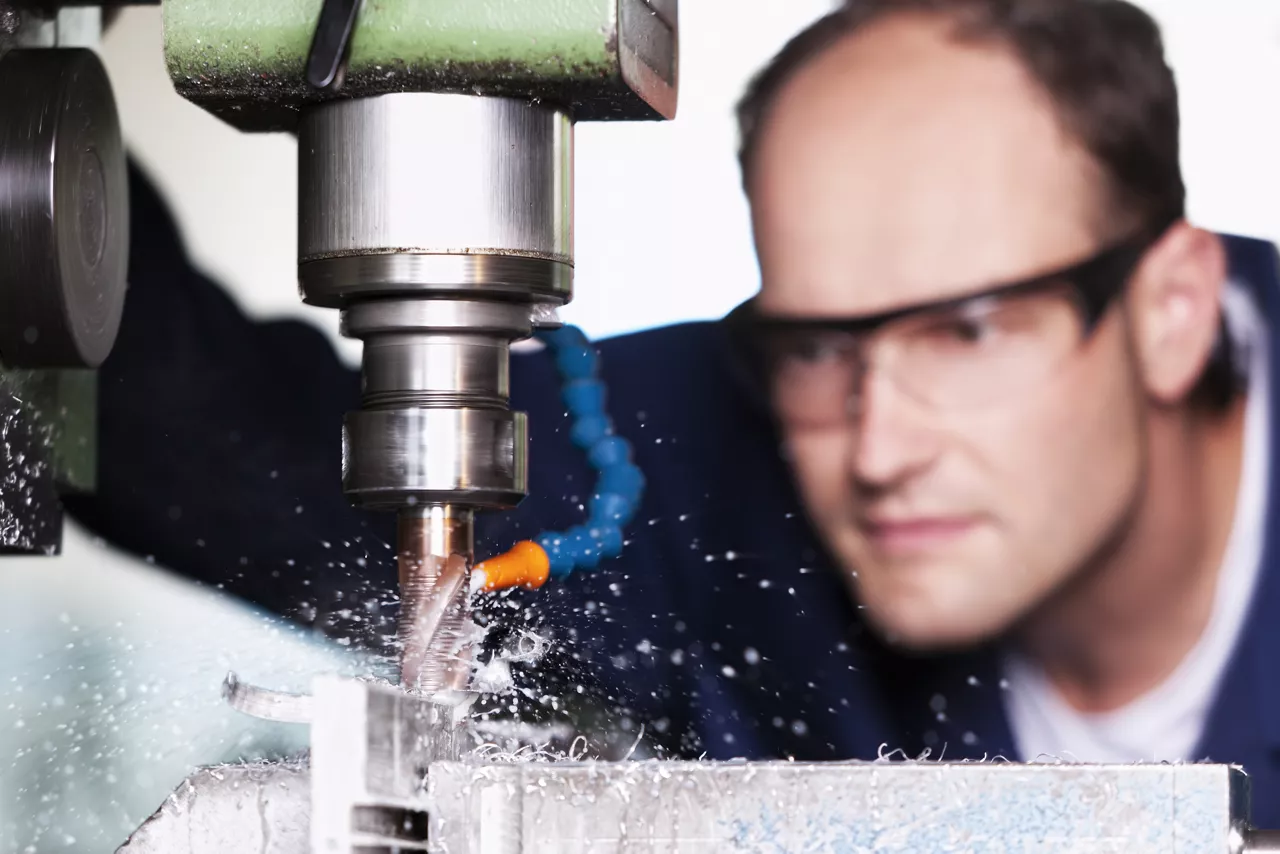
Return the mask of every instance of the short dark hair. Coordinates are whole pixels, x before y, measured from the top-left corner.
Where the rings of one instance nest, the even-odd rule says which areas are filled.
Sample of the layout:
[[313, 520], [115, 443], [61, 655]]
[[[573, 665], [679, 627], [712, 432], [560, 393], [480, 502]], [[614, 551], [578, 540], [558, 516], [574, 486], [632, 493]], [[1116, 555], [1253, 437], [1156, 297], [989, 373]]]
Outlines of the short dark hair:
[[907, 13], [939, 14], [954, 21], [954, 38], [966, 42], [990, 42], [1008, 47], [1051, 100], [1065, 129], [1089, 151], [1107, 176], [1112, 212], [1153, 225], [1182, 218], [1185, 207], [1185, 189], [1180, 168], [1178, 96], [1172, 72], [1166, 62], [1160, 29], [1148, 14], [1124, 0], [849, 0], [801, 32], [753, 79], [738, 107], [743, 175], [749, 175], [760, 131], [779, 92], [812, 58], [861, 29], [890, 16]]
[[[1110, 227], [1159, 228], [1184, 217], [1186, 192], [1180, 165], [1180, 119], [1177, 89], [1158, 25], [1146, 12], [1124, 0], [848, 0], [798, 34], [752, 79], [737, 108], [740, 138], [739, 159], [747, 190], [760, 135], [774, 102], [791, 79], [818, 55], [871, 24], [901, 13], [940, 15], [955, 23], [953, 37], [965, 43], [997, 43], [1011, 50], [1033, 80], [1049, 97], [1063, 126], [1093, 157], [1106, 181], [1102, 218]], [[1227, 346], [1219, 346], [1190, 396], [1193, 403], [1219, 410], [1234, 398], [1238, 384]]]

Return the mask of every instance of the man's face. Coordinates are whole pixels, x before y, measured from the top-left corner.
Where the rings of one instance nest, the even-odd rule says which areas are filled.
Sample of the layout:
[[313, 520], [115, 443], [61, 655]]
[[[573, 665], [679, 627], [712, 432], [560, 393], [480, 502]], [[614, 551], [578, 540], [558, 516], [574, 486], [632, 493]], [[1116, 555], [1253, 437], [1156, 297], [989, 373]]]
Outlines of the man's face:
[[[1061, 128], [1050, 104], [1010, 54], [995, 46], [956, 44], [942, 22], [904, 16], [879, 23], [817, 57], [782, 90], [760, 139], [749, 184], [763, 283], [759, 306], [764, 313], [811, 317], [856, 317], [965, 294], [1066, 266], [1095, 254], [1112, 235], [1100, 234], [1097, 166]], [[1142, 400], [1123, 311], [1113, 308], [1040, 382], [1003, 395], [982, 389], [991, 401], [977, 407], [924, 405], [872, 362], [862, 382], [857, 412], [824, 425], [784, 423], [785, 437], [803, 499], [819, 532], [854, 580], [860, 600], [882, 631], [906, 644], [922, 648], [975, 642], [1003, 631], [1061, 586], [1102, 547], [1135, 503], [1144, 460]]]

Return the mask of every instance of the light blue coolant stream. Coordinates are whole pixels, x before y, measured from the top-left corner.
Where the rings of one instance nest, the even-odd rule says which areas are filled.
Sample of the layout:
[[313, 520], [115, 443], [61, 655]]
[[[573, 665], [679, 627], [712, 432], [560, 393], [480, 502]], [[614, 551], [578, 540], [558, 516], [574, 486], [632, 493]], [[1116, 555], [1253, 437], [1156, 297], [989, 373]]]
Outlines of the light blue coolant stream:
[[69, 521], [65, 533], [63, 558], [7, 558], [0, 572], [0, 851], [18, 854], [110, 854], [138, 827], [195, 767], [252, 758], [284, 758], [307, 748], [307, 727], [258, 720], [234, 711], [222, 698], [222, 677], [232, 669], [247, 682], [307, 693], [315, 673], [368, 674], [372, 665], [351, 651], [246, 606], [238, 600], [186, 581], [106, 546]]

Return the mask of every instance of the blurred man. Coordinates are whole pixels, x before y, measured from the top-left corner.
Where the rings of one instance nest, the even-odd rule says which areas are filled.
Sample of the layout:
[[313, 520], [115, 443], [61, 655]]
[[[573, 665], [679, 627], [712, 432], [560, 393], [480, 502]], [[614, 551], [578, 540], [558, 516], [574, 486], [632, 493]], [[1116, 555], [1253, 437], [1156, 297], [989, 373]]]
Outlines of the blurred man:
[[[1122, 0], [857, 0], [802, 32], [756, 79], [741, 106], [742, 162], [762, 271], [762, 293], [722, 323], [676, 326], [606, 342], [602, 349], [612, 417], [650, 483], [621, 559], [538, 595], [540, 620], [564, 638], [564, 671], [635, 714], [667, 750], [719, 757], [867, 758], [885, 749], [950, 758], [1059, 756], [1078, 760], [1203, 759], [1243, 763], [1254, 778], [1257, 823], [1280, 823], [1280, 695], [1267, 667], [1280, 650], [1280, 633], [1265, 617], [1280, 601], [1270, 529], [1272, 323], [1276, 310], [1275, 251], [1260, 243], [1222, 240], [1185, 222], [1176, 91], [1154, 22]], [[76, 509], [89, 525], [174, 567], [287, 613], [328, 622], [361, 614], [355, 581], [391, 586], [390, 562], [362, 550], [379, 526], [343, 506], [337, 485], [338, 416], [356, 402], [356, 382], [310, 332], [296, 325], [253, 327], [206, 281], [151, 245], [164, 228], [135, 227], [135, 276], [120, 346], [107, 366], [103, 496]], [[491, 552], [536, 532], [580, 524], [594, 475], [570, 441], [552, 361], [540, 353], [513, 360], [513, 406], [531, 413], [531, 496], [514, 515], [490, 518], [481, 544]], [[139, 180], [140, 216], [166, 216]], [[157, 317], [177, 328], [157, 342]]]
[[1221, 241], [1184, 221], [1176, 94], [1155, 27], [1142, 12], [1119, 2], [860, 2], [762, 77], [744, 105], [743, 165], [764, 283], [745, 325], [762, 346], [771, 394], [805, 507], [879, 632], [913, 650], [937, 650], [982, 643], [1007, 634], [1018, 648], [1008, 670], [1020, 677], [1007, 702], [1019, 751], [1115, 760], [1193, 757], [1259, 570], [1266, 412], [1248, 422], [1246, 397], [1210, 366], [1218, 334], [1226, 264]]

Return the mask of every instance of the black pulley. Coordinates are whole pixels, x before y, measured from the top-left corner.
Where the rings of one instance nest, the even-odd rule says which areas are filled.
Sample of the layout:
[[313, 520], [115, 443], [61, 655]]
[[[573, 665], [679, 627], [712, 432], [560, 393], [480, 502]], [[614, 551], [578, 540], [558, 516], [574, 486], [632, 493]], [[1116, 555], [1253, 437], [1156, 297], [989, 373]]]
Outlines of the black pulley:
[[36, 368], [97, 367], [109, 354], [118, 332], [126, 287], [128, 236], [127, 169], [115, 103], [105, 68], [92, 50], [60, 49], [18, 49], [0, 56], [0, 362], [7, 366]]

